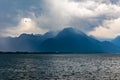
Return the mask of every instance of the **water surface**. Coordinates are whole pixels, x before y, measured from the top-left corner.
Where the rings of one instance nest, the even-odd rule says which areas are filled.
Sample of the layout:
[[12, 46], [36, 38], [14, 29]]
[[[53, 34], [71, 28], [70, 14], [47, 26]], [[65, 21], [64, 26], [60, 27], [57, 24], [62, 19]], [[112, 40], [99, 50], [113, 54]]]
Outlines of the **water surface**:
[[0, 80], [120, 80], [120, 55], [116, 54], [95, 54], [0, 54]]

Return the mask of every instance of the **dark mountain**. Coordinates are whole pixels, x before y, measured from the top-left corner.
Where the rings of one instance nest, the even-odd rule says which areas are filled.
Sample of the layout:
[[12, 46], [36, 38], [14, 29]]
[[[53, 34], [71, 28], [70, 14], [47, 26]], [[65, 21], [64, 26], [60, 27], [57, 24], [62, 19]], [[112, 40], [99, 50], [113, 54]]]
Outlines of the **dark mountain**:
[[113, 43], [115, 45], [120, 47], [120, 36], [117, 36], [116, 38], [111, 41], [111, 43]]
[[54, 32], [48, 32], [43, 35], [37, 34], [33, 35], [35, 34], [25, 34], [25, 33], [20, 35], [19, 37], [13, 37], [15, 38], [10, 37], [4, 38], [0, 38], [0, 51], [26, 51], [31, 52], [32, 51], [33, 52], [40, 51], [40, 46], [43, 41], [49, 38], [51, 38], [55, 36]]
[[89, 53], [94, 52], [92, 53], [97, 52], [115, 52], [120, 51], [120, 49], [119, 48], [115, 46], [110, 43], [106, 42], [101, 42], [95, 39], [88, 36], [82, 32], [74, 29], [72, 28], [67, 28], [63, 30], [62, 30], [56, 37], [45, 40], [41, 45], [42, 52], [43, 51], [54, 52], [83, 52], [87, 53], [91, 52]]
[[44, 40], [46, 40], [46, 39], [55, 37], [57, 34], [58, 33], [54, 32], [51, 31], [46, 33], [42, 36], [43, 41]]
[[18, 37], [12, 38], [13, 37], [4, 38], [0, 38], [0, 51], [10, 51], [14, 52], [15, 51], [20, 51], [24, 52], [22, 51], [33, 52], [65, 52], [88, 53], [106, 52], [120, 52], [120, 48], [115, 45], [112, 43], [106, 41], [102, 42], [99, 41], [94, 38], [88, 36], [84, 33], [78, 30], [71, 28], [66, 28], [64, 29], [57, 34], [57, 33], [52, 32], [48, 32], [43, 35], [26, 34], [22, 34]]
[[114, 53], [119, 52], [120, 52], [120, 47], [117, 46], [109, 41], [103, 41], [102, 43], [104, 51], [107, 52], [112, 53], [116, 52]]
[[[2, 45], [7, 45], [6, 46], [4, 50], [1, 49], [1, 51], [33, 51], [37, 51], [39, 46], [41, 45], [39, 44], [43, 41], [42, 36], [43, 35], [39, 35], [27, 34], [22, 34], [18, 37], [12, 38], [11, 37], [7, 38], [3, 38], [4, 40], [4, 44]], [[0, 44], [2, 44], [1, 42]], [[2, 47], [4, 46], [0, 46]]]

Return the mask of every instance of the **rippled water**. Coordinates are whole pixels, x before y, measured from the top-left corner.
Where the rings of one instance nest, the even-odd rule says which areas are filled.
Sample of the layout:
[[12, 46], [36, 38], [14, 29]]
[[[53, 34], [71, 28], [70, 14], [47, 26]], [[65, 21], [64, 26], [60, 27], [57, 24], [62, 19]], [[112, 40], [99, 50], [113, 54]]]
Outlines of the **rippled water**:
[[120, 55], [115, 55], [109, 54], [111, 55], [90, 54], [51, 54], [30, 54], [0, 54], [0, 80], [120, 80]]

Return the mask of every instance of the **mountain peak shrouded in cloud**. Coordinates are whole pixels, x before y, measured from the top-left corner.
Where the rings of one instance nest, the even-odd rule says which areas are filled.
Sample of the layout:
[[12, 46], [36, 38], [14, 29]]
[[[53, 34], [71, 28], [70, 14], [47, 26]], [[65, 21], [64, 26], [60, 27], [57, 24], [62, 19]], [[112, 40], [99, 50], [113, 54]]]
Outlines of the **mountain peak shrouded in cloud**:
[[69, 28], [65, 28], [58, 34], [66, 32], [64, 33], [68, 34], [71, 33], [78, 34], [85, 35], [82, 31], [75, 29], [71, 27], [67, 27]]
[[115, 52], [120, 52], [120, 50], [119, 46], [115, 45], [115, 43], [106, 41], [102, 42], [97, 40], [96, 39], [91, 37], [92, 36], [89, 36], [81, 31], [78, 30], [74, 28], [66, 28], [62, 30], [57, 33], [55, 32], [48, 32], [42, 35], [38, 34], [22, 34], [18, 37], [14, 37], [0, 38], [0, 51], [4, 51], [7, 52], [7, 51], [14, 52], [18, 51], [22, 52], [26, 51], [27, 52], [73, 52], [84, 53], [82, 52], [87, 53], [95, 53], [108, 52], [106, 53]]
[[[66, 28], [66, 26], [72, 26], [75, 28], [77, 28], [85, 33], [89, 35], [92, 35], [98, 38], [103, 38], [107, 39], [114, 38], [118, 35], [119, 35], [120, 31], [119, 26], [118, 26], [120, 22], [120, 15], [117, 13], [120, 13], [120, 0], [76, 0], [36, 0], [38, 1], [31, 0], [27, 1], [23, 0], [17, 1], [19, 0], [15, 0], [10, 2], [7, 0], [0, 0], [0, 12], [1, 10], [0, 17], [0, 36], [6, 37], [7, 36], [14, 36], [12, 37], [18, 36], [23, 33], [32, 34], [30, 33], [39, 34], [43, 34], [48, 31], [53, 31], [60, 30], [64, 28]], [[99, 33], [104, 32], [105, 35]]]

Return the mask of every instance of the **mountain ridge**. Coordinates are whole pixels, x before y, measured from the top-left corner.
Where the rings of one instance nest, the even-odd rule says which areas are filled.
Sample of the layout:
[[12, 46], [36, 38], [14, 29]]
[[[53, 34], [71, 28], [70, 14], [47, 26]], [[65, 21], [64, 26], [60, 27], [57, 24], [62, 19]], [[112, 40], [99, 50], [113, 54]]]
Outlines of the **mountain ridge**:
[[13, 52], [11, 51], [28, 52], [65, 52], [82, 53], [113, 53], [120, 52], [120, 48], [111, 42], [106, 41], [102, 42], [96, 39], [91, 37], [80, 31], [73, 28], [66, 28], [62, 30], [57, 34], [54, 34], [54, 32], [47, 32], [46, 34], [42, 35], [26, 34], [25, 33], [20, 35], [19, 37], [11, 38], [12, 37], [8, 38], [0, 38], [0, 51], [4, 51], [8, 52], [6, 51]]

